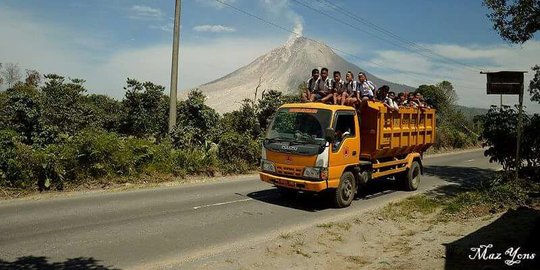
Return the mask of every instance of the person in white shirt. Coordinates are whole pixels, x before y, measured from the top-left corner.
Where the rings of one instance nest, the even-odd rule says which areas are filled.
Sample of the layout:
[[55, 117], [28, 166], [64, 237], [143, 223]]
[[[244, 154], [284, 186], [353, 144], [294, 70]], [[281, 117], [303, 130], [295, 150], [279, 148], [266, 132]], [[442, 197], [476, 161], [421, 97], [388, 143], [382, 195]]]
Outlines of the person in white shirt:
[[314, 95], [312, 95], [311, 101], [319, 101], [324, 103], [328, 102], [333, 98], [332, 87], [332, 79], [328, 77], [328, 69], [326, 68], [322, 68], [320, 73], [320, 77], [317, 80], [315, 84], [316, 84], [314, 91]]
[[332, 83], [333, 100], [333, 104], [338, 105], [344, 105], [347, 98], [347, 91], [345, 83], [341, 78], [341, 73], [338, 71], [334, 71], [333, 76], [334, 76], [333, 85]]
[[394, 111], [398, 111], [399, 109], [398, 103], [395, 101], [396, 95], [395, 97], [395, 92], [391, 91], [389, 91], [384, 101], [385, 105], [387, 105], [387, 107]]
[[318, 80], [319, 76], [319, 70], [317, 69], [313, 69], [312, 72], [312, 77], [306, 81], [306, 90], [302, 93], [301, 100], [303, 102], [307, 102], [311, 100], [313, 93], [314, 95], [314, 91], [316, 88], [316, 81]]
[[358, 75], [359, 90], [360, 92], [361, 101], [366, 101], [374, 98], [374, 92], [376, 88], [376, 87], [372, 82], [368, 80], [366, 75], [362, 72], [361, 71]]
[[361, 100], [360, 97], [358, 90], [358, 82], [354, 80], [354, 76], [352, 72], [348, 71], [346, 75], [346, 82], [345, 82], [347, 90], [347, 98], [345, 102], [345, 105], [356, 107], [356, 106], [359, 102]]

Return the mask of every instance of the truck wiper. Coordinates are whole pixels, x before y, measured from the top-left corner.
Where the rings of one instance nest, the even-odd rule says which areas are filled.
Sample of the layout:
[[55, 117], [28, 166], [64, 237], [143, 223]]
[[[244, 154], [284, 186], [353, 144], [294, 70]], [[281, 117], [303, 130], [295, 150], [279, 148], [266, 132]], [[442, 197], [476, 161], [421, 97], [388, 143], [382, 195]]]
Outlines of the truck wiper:
[[290, 140], [289, 139], [281, 138], [271, 138], [269, 139], [265, 139], [269, 142], [290, 142]]

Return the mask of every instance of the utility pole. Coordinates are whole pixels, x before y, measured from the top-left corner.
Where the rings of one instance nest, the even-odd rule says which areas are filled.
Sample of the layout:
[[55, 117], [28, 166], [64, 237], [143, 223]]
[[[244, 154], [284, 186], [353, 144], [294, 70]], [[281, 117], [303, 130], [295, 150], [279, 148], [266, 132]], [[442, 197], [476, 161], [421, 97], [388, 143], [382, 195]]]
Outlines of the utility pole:
[[175, 11], [173, 38], [172, 63], [171, 73], [170, 94], [169, 124], [168, 127], [170, 133], [176, 125], [177, 103], [177, 93], [178, 71], [179, 45], [180, 27], [181, 1], [182, 0], [176, 0]]
[[523, 102], [524, 86], [522, 83], [519, 95], [518, 115], [517, 132], [516, 154], [515, 174], [514, 178], [517, 180], [519, 176], [519, 170], [522, 164], [521, 163], [520, 155], [521, 141], [522, 134], [523, 128]]

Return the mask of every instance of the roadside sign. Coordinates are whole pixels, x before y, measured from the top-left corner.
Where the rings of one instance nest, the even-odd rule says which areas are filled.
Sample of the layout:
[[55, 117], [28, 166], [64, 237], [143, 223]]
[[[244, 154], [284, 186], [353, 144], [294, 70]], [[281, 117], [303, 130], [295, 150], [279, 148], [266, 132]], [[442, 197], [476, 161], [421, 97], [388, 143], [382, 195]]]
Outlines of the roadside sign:
[[519, 95], [523, 87], [524, 75], [525, 72], [519, 71], [502, 71], [498, 72], [482, 72], [482, 74], [487, 74], [487, 80], [486, 89], [488, 95], [494, 94], [501, 95]]
[[481, 72], [481, 74], [487, 74], [487, 82], [486, 87], [488, 95], [493, 94], [497, 94], [501, 96], [501, 111], [502, 109], [502, 94], [513, 95], [519, 95], [519, 100], [517, 126], [517, 130], [515, 164], [514, 178], [517, 179], [519, 174], [519, 170], [521, 166], [520, 152], [521, 142], [521, 137], [523, 122], [522, 116], [523, 112], [524, 74], [528, 71], [501, 71], [497, 72]]

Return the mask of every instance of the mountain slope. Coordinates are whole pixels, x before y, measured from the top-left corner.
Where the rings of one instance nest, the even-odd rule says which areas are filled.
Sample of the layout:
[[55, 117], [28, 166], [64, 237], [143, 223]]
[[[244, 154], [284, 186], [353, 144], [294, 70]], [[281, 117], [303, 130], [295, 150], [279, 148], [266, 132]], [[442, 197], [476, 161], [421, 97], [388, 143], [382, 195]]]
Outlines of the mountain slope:
[[347, 71], [352, 71], [355, 75], [361, 71], [365, 72], [370, 80], [374, 82], [377, 86], [388, 85], [395, 91], [410, 90], [414, 88], [408, 86], [392, 83], [376, 77], [339, 56], [329, 47], [319, 42], [302, 37], [289, 40], [284, 46], [275, 49], [266, 54], [259, 57], [249, 64], [223, 77], [197, 87], [208, 97], [207, 104], [222, 113], [231, 111], [240, 107], [242, 99], [253, 98], [256, 87], [260, 84], [258, 95], [266, 89], [278, 90], [287, 93], [295, 93], [299, 84], [309, 78], [313, 68], [327, 67], [331, 73], [335, 70], [341, 71], [343, 79]]

